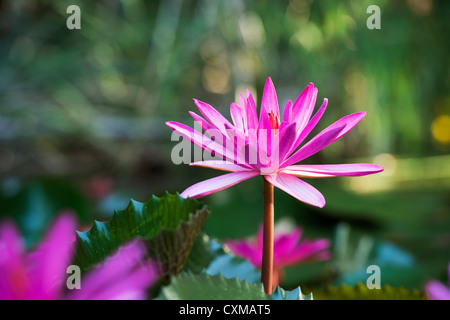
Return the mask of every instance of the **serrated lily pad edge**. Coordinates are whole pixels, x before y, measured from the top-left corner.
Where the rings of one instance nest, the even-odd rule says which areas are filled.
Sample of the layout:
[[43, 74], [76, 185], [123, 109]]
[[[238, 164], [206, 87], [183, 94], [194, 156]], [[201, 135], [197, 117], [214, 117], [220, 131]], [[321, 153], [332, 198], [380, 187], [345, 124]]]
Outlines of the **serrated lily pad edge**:
[[[90, 269], [97, 265], [101, 264], [106, 258], [114, 253], [118, 248], [104, 252], [105, 248], [99, 247], [98, 249], [102, 251], [104, 258], [94, 263], [92, 263], [86, 266], [86, 263], [81, 263], [79, 259], [83, 255], [87, 254], [85, 250], [80, 250], [79, 246], [84, 246], [80, 243], [90, 236], [88, 234], [94, 230], [101, 230], [105, 228], [105, 224], [109, 223], [114, 219], [119, 219], [118, 215], [128, 212], [132, 208], [136, 213], [135, 205], [141, 206], [153, 200], [160, 201], [161, 198], [166, 197], [176, 197], [180, 200], [186, 198], [181, 197], [179, 193], [171, 194], [167, 191], [164, 196], [159, 197], [152, 195], [148, 201], [144, 203], [131, 199], [125, 209], [121, 210], [115, 210], [112, 216], [108, 220], [104, 221], [95, 220], [89, 229], [82, 231], [76, 231], [76, 256], [75, 260], [82, 268], [84, 272]], [[198, 202], [198, 205], [194, 212], [189, 212], [187, 219], [188, 220], [180, 219], [176, 227], [174, 228], [168, 228], [164, 227], [159, 230], [158, 233], [151, 237], [147, 238], [137, 235], [130, 237], [129, 241], [135, 240], [139, 239], [145, 243], [157, 237], [161, 234], [171, 232], [175, 233], [183, 227], [188, 228], [193, 219], [203, 214], [205, 214], [202, 222], [196, 236], [198, 236], [198, 232], [202, 229], [204, 223], [211, 212], [211, 209], [204, 203], [195, 199], [189, 199]], [[189, 250], [185, 255], [185, 261], [189, 254]], [[87, 261], [91, 259], [85, 256], [83, 259]]]
[[[237, 277], [231, 278], [226, 277], [221, 274], [211, 275], [204, 272], [197, 274], [190, 272], [181, 272], [178, 276], [172, 277], [170, 284], [161, 288], [161, 290], [157, 300], [178, 300], [178, 296], [172, 294], [171, 290], [178, 285], [179, 279], [188, 279], [197, 281], [199, 279], [209, 281], [213, 281], [215, 280], [232, 283], [238, 283], [242, 287], [247, 289], [254, 288], [256, 294], [260, 294], [261, 298], [256, 300], [313, 300], [313, 294], [304, 295], [299, 287], [291, 291], [287, 291], [278, 286], [274, 293], [270, 295], [266, 295], [264, 292], [264, 287], [262, 283], [258, 284], [251, 283], [246, 280], [241, 280]], [[244, 300], [242, 299], [234, 299], [231, 297], [227, 300]], [[200, 290], [202, 288], [196, 288]], [[216, 289], [220, 291], [220, 288]]]

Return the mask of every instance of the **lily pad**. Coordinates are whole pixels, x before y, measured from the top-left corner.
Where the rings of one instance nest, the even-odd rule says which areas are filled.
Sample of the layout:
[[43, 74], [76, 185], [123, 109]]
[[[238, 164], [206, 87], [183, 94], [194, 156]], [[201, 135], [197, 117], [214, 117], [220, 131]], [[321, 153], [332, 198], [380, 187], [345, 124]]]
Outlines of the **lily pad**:
[[111, 220], [104, 222], [95, 221], [91, 229], [85, 232], [78, 232], [78, 246], [75, 263], [85, 270], [102, 261], [121, 245], [131, 240], [138, 238], [142, 239], [148, 248], [148, 255], [158, 263], [161, 274], [167, 276], [181, 272], [191, 249], [206, 219], [210, 213], [210, 209], [201, 202], [194, 199], [184, 199], [178, 194], [167, 194], [162, 197], [153, 196], [148, 202], [142, 203], [132, 200], [125, 210], [116, 211]]

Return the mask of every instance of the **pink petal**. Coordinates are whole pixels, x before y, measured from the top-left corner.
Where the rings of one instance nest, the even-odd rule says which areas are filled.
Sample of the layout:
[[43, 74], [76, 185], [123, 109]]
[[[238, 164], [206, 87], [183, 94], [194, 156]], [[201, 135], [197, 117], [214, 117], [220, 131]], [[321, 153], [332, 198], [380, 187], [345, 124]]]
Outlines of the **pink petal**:
[[247, 99], [243, 94], [240, 95], [241, 105], [241, 110], [243, 125], [243, 131], [249, 141], [253, 143], [257, 143], [257, 138], [258, 120], [256, 114], [256, 110], [254, 101], [251, 94], [247, 89], [248, 97]]
[[275, 113], [273, 114], [279, 115], [280, 114], [279, 109], [277, 96], [275, 88], [272, 81], [270, 77], [268, 77], [266, 81], [262, 98], [261, 105], [261, 112], [264, 112], [266, 115], [270, 113]]
[[279, 116], [279, 110], [277, 97], [276, 92], [270, 76], [267, 80], [265, 85], [261, 103], [259, 122], [258, 130], [271, 130], [271, 127], [269, 119], [269, 114], [272, 113]]
[[425, 289], [427, 296], [429, 300], [450, 300], [450, 288], [447, 287], [441, 283], [435, 280], [431, 280], [430, 282], [429, 280], [425, 286]]
[[247, 116], [246, 115], [247, 123], [247, 128], [250, 129], [256, 130], [258, 127], [258, 121], [255, 102], [253, 97], [249, 90], [247, 89], [246, 93], [247, 99], [246, 98], [245, 108]]
[[325, 97], [323, 104], [312, 118], [307, 124], [303, 130], [302, 129], [294, 144], [291, 150], [291, 152], [297, 148], [310, 133], [315, 127], [323, 115], [325, 111], [327, 106], [328, 101]]
[[363, 119], [366, 114], [366, 112], [360, 112], [352, 114], [351, 114], [344, 117], [337, 121], [331, 125], [326, 129], [324, 130], [331, 130], [336, 127], [338, 127], [344, 124], [345, 124], [345, 127], [335, 140], [337, 140], [347, 133], [352, 129]]
[[278, 129], [279, 131], [280, 133], [280, 131], [285, 129], [288, 125], [292, 124], [292, 123], [285, 121], [281, 121], [281, 122]]
[[101, 265], [90, 271], [82, 278], [81, 290], [74, 290], [69, 294], [67, 298], [73, 300], [112, 300], [145, 299], [147, 290], [158, 278], [158, 272], [156, 266], [146, 258], [146, 250], [144, 245], [137, 241], [133, 241], [121, 247]]
[[249, 126], [249, 119], [248, 121], [249, 114], [248, 116], [249, 111], [246, 109], [248, 108], [247, 99], [243, 94], [240, 94], [240, 104], [242, 119], [244, 132], [247, 133]]
[[273, 260], [278, 260], [279, 258], [289, 254], [295, 248], [298, 243], [300, 239], [302, 234], [302, 230], [296, 227], [293, 231], [288, 234], [275, 234], [274, 245], [274, 255], [276, 255]]
[[372, 164], [360, 163], [355, 164], [345, 164], [323, 165], [294, 165], [283, 168], [282, 172], [293, 175], [301, 177], [312, 178], [331, 177], [336, 176], [362, 176], [376, 173], [380, 172], [384, 170], [384, 168], [377, 165]]
[[207, 161], [202, 161], [190, 163], [189, 165], [192, 166], [197, 166], [206, 167], [214, 169], [233, 172], [240, 171], [251, 171], [251, 168], [247, 167], [245, 167], [242, 165], [232, 163], [225, 161], [205, 160]]
[[316, 189], [307, 183], [293, 176], [281, 172], [275, 175], [270, 175], [264, 176], [265, 179], [276, 187], [277, 187], [301, 201], [314, 206], [322, 208], [325, 204], [325, 200], [322, 194]]
[[166, 122], [167, 127], [168, 126], [183, 138], [188, 139], [194, 144], [211, 153], [215, 152], [216, 156], [219, 156], [225, 158], [225, 154], [226, 152], [225, 147], [218, 143], [212, 140], [203, 134], [183, 124], [170, 121], [172, 122]]
[[[260, 124], [257, 135], [257, 143], [250, 144], [249, 149], [250, 152], [257, 152], [253, 154], [258, 156], [256, 165], [259, 167], [269, 166], [274, 159], [278, 160], [277, 154], [272, 157], [272, 144], [274, 144], [274, 147], [278, 148], [278, 142], [274, 142], [274, 134], [275, 130], [270, 129], [270, 124], [267, 117]], [[274, 152], [278, 153], [279, 149], [274, 149]], [[274, 165], [278, 168], [279, 164]]]
[[[279, 155], [280, 163], [282, 163], [289, 154], [290, 151], [294, 143], [295, 143], [297, 131], [296, 130], [296, 124], [294, 123], [290, 123], [282, 128], [280, 127], [278, 139], [279, 143]], [[273, 147], [272, 145], [272, 153], [273, 151], [274, 145]]]
[[61, 291], [65, 283], [67, 275], [66, 271], [73, 257], [73, 253], [75, 248], [76, 230], [77, 223], [74, 214], [70, 212], [64, 212], [57, 217], [44, 239], [36, 249], [36, 250], [29, 255], [30, 261], [30, 265], [34, 266], [32, 269], [33, 279], [35, 280], [34, 295], [33, 299], [59, 299]]
[[234, 185], [240, 182], [251, 178], [260, 174], [256, 171], [243, 171], [241, 172], [234, 172], [230, 173], [220, 176], [209, 179], [198, 183], [186, 189], [181, 195], [182, 197], [187, 198], [198, 198], [203, 197], [218, 191], [225, 189]]
[[226, 241], [225, 244], [230, 250], [233, 254], [237, 256], [248, 260], [254, 267], [260, 268], [262, 264], [262, 251], [260, 247], [256, 244], [250, 242], [246, 240], [240, 241]]
[[189, 113], [194, 119], [201, 127], [203, 130], [207, 131], [215, 128], [214, 126], [210, 124], [203, 118], [195, 113], [191, 111], [189, 111]]
[[[211, 153], [215, 153], [215, 157], [221, 157], [222, 159], [226, 159], [230, 162], [236, 161], [241, 164], [246, 164], [244, 156], [241, 149], [239, 149], [235, 144], [234, 135], [235, 133], [237, 137], [244, 134], [233, 127], [226, 126], [231, 139], [222, 135], [222, 133], [217, 129], [209, 130], [205, 132], [205, 134], [199, 132], [183, 124], [175, 122], [166, 122], [166, 125], [175, 131], [179, 135], [184, 138], [189, 140], [194, 144]], [[244, 144], [245, 138], [245, 134], [241, 140], [241, 144]], [[208, 133], [210, 137], [206, 136]], [[219, 143], [215, 141], [221, 141]]]
[[245, 145], [249, 142], [249, 137], [245, 135], [245, 133], [238, 129], [234, 127], [230, 127], [226, 124], [227, 133], [228, 131], [228, 136], [225, 142], [226, 148], [226, 158], [228, 163], [232, 163], [236, 162], [236, 163], [245, 167], [250, 167], [246, 160], [245, 155]]
[[20, 261], [21, 257], [24, 252], [24, 245], [20, 233], [17, 228], [15, 224], [11, 221], [4, 221], [0, 226], [0, 264], [8, 262], [16, 261]]
[[241, 109], [237, 104], [233, 103], [231, 103], [230, 107], [230, 111], [231, 117], [233, 121], [234, 126], [239, 129], [243, 131], [244, 131], [244, 126], [243, 119], [241, 111]]
[[258, 126], [258, 135], [259, 137], [259, 133], [263, 131], [270, 132], [271, 132], [272, 129], [270, 124], [269, 115], [263, 112], [263, 111], [261, 108], [260, 118]]
[[297, 122], [297, 127], [299, 131], [303, 130], [310, 118], [314, 109], [315, 104], [318, 90], [314, 86], [311, 82], [303, 91], [296, 100], [293, 105], [292, 109], [291, 122]]
[[291, 122], [292, 111], [292, 107], [293, 105], [291, 100], [288, 100], [284, 108], [283, 113], [283, 121], [290, 122]]
[[332, 128], [330, 131], [326, 129], [318, 134], [284, 162], [281, 166], [283, 168], [303, 160], [309, 157], [318, 152], [336, 140], [336, 137], [340, 135], [342, 130], [345, 128], [345, 124], [341, 126]]
[[281, 263], [286, 266], [287, 265], [313, 260], [325, 260], [329, 258], [331, 254], [327, 250], [330, 246], [330, 241], [326, 239], [318, 239], [320, 240], [310, 241], [304, 240], [298, 244], [298, 246], [287, 255], [283, 256]]
[[[366, 112], [361, 112], [345, 116], [328, 127], [321, 132], [310, 141], [301, 148], [290, 158], [283, 164], [283, 167], [293, 164], [302, 160], [321, 150], [323, 148], [337, 140], [348, 132], [365, 116]], [[321, 147], [317, 151], [317, 139], [321, 139]], [[338, 128], [342, 128], [341, 132]], [[337, 132], [339, 134], [334, 134]]]
[[14, 223], [6, 220], [0, 227], [0, 300], [25, 299], [30, 288], [30, 285], [24, 257], [24, 245], [21, 236]]
[[225, 125], [229, 125], [231, 127], [232, 125], [226, 118], [222, 116], [223, 115], [210, 105], [201, 101], [194, 99], [194, 101], [199, 110], [206, 119], [226, 136], [227, 136]]

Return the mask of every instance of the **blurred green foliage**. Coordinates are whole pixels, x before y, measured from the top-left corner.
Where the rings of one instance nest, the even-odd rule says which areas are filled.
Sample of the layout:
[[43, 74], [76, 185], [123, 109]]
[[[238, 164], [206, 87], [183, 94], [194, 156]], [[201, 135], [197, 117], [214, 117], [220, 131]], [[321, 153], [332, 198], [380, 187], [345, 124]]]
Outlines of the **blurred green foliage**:
[[[311, 182], [326, 195], [327, 206], [322, 210], [307, 207], [281, 192], [276, 193], [276, 219], [288, 216], [304, 227], [306, 236], [335, 238], [340, 222], [346, 222], [358, 236], [350, 240], [356, 247], [360, 236], [391, 243], [415, 258], [409, 279], [391, 282], [418, 289], [429, 276], [446, 280], [447, 265], [450, 260], [450, 157], [450, 69], [449, 21], [450, 2], [435, 0], [356, 1], [310, 0], [271, 1], [267, 0], [166, 0], [162, 1], [126, 0], [9, 0], [0, 2], [0, 213], [19, 221], [31, 246], [52, 216], [63, 209], [75, 209], [84, 225], [89, 225], [94, 217], [106, 219], [117, 209], [124, 209], [130, 198], [145, 202], [153, 194], [181, 191], [193, 183], [217, 173], [207, 169], [176, 166], [170, 161], [171, 131], [163, 123], [169, 119], [191, 124], [187, 111], [194, 110], [193, 97], [208, 102], [227, 115], [229, 104], [248, 87], [260, 101], [264, 81], [271, 75], [281, 104], [296, 97], [310, 81], [319, 88], [318, 102], [327, 97], [330, 103], [318, 130], [349, 113], [367, 110], [367, 117], [349, 134], [314, 157], [315, 163], [371, 162], [384, 166], [386, 171], [376, 176]], [[257, 178], [204, 199], [214, 210], [204, 229], [209, 235], [220, 238], [235, 238], [255, 234], [262, 215], [261, 182]], [[287, 269], [286, 288], [295, 286], [300, 282], [323, 283], [328, 263]], [[81, 7], [81, 30], [66, 29], [67, 7], [73, 3]], [[367, 7], [375, 3], [381, 8], [381, 30], [370, 30], [366, 27]]]

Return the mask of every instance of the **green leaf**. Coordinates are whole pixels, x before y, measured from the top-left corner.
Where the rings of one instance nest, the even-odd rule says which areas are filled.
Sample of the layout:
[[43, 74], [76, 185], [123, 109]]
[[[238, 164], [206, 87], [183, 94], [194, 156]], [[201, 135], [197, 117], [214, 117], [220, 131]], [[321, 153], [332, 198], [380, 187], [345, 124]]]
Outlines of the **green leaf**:
[[117, 249], [121, 245], [135, 238], [143, 239], [147, 246], [149, 255], [158, 263], [162, 275], [167, 276], [181, 272], [194, 242], [210, 212], [209, 207], [194, 199], [185, 199], [178, 195], [167, 194], [162, 197], [153, 196], [147, 203], [142, 203], [132, 200], [125, 210], [115, 212], [111, 220], [104, 222], [95, 221], [91, 229], [86, 232], [78, 232], [78, 248], [75, 263], [85, 270], [100, 262]]
[[205, 271], [210, 275], [214, 275], [221, 274], [228, 278], [232, 278], [236, 277], [241, 280], [245, 280], [251, 283], [260, 283], [261, 275], [261, 271], [252, 266], [249, 261], [233, 255], [229, 254], [225, 254], [220, 256], [219, 256], [213, 261], [211, 263]]
[[418, 290], [408, 290], [402, 287], [395, 288], [387, 285], [379, 289], [371, 289], [359, 282], [358, 284], [354, 286], [342, 285], [338, 287], [333, 287], [329, 286], [324, 289], [313, 289], [312, 291], [315, 299], [318, 300], [424, 300], [425, 298], [424, 294]]
[[311, 293], [307, 294], [309, 295], [304, 295], [302, 292], [300, 286], [295, 289], [291, 291], [287, 291], [278, 286], [275, 291], [271, 296], [272, 301], [273, 300], [313, 300], [313, 294]]
[[184, 272], [175, 277], [172, 277], [170, 285], [163, 287], [158, 298], [162, 300], [312, 300], [312, 295], [305, 296], [301, 292], [300, 288], [287, 292], [278, 287], [274, 294], [270, 295], [266, 295], [262, 284], [252, 284], [245, 280], [240, 280], [236, 278], [229, 279], [220, 274], [212, 276], [205, 273], [199, 274], [195, 274]]
[[246, 260], [226, 252], [222, 244], [218, 241], [209, 237], [205, 234], [203, 234], [197, 238], [185, 265], [184, 271], [190, 271], [193, 273], [199, 273], [203, 271], [210, 275], [215, 275], [220, 274], [228, 278], [232, 278], [236, 277], [241, 280], [246, 280], [250, 283], [260, 283], [261, 276], [260, 271], [253, 266]]
[[188, 257], [185, 264], [184, 271], [189, 271], [193, 273], [199, 273], [208, 268], [211, 263], [220, 256], [225, 254], [221, 243], [215, 240], [211, 239], [206, 233], [201, 233], [196, 239]]

